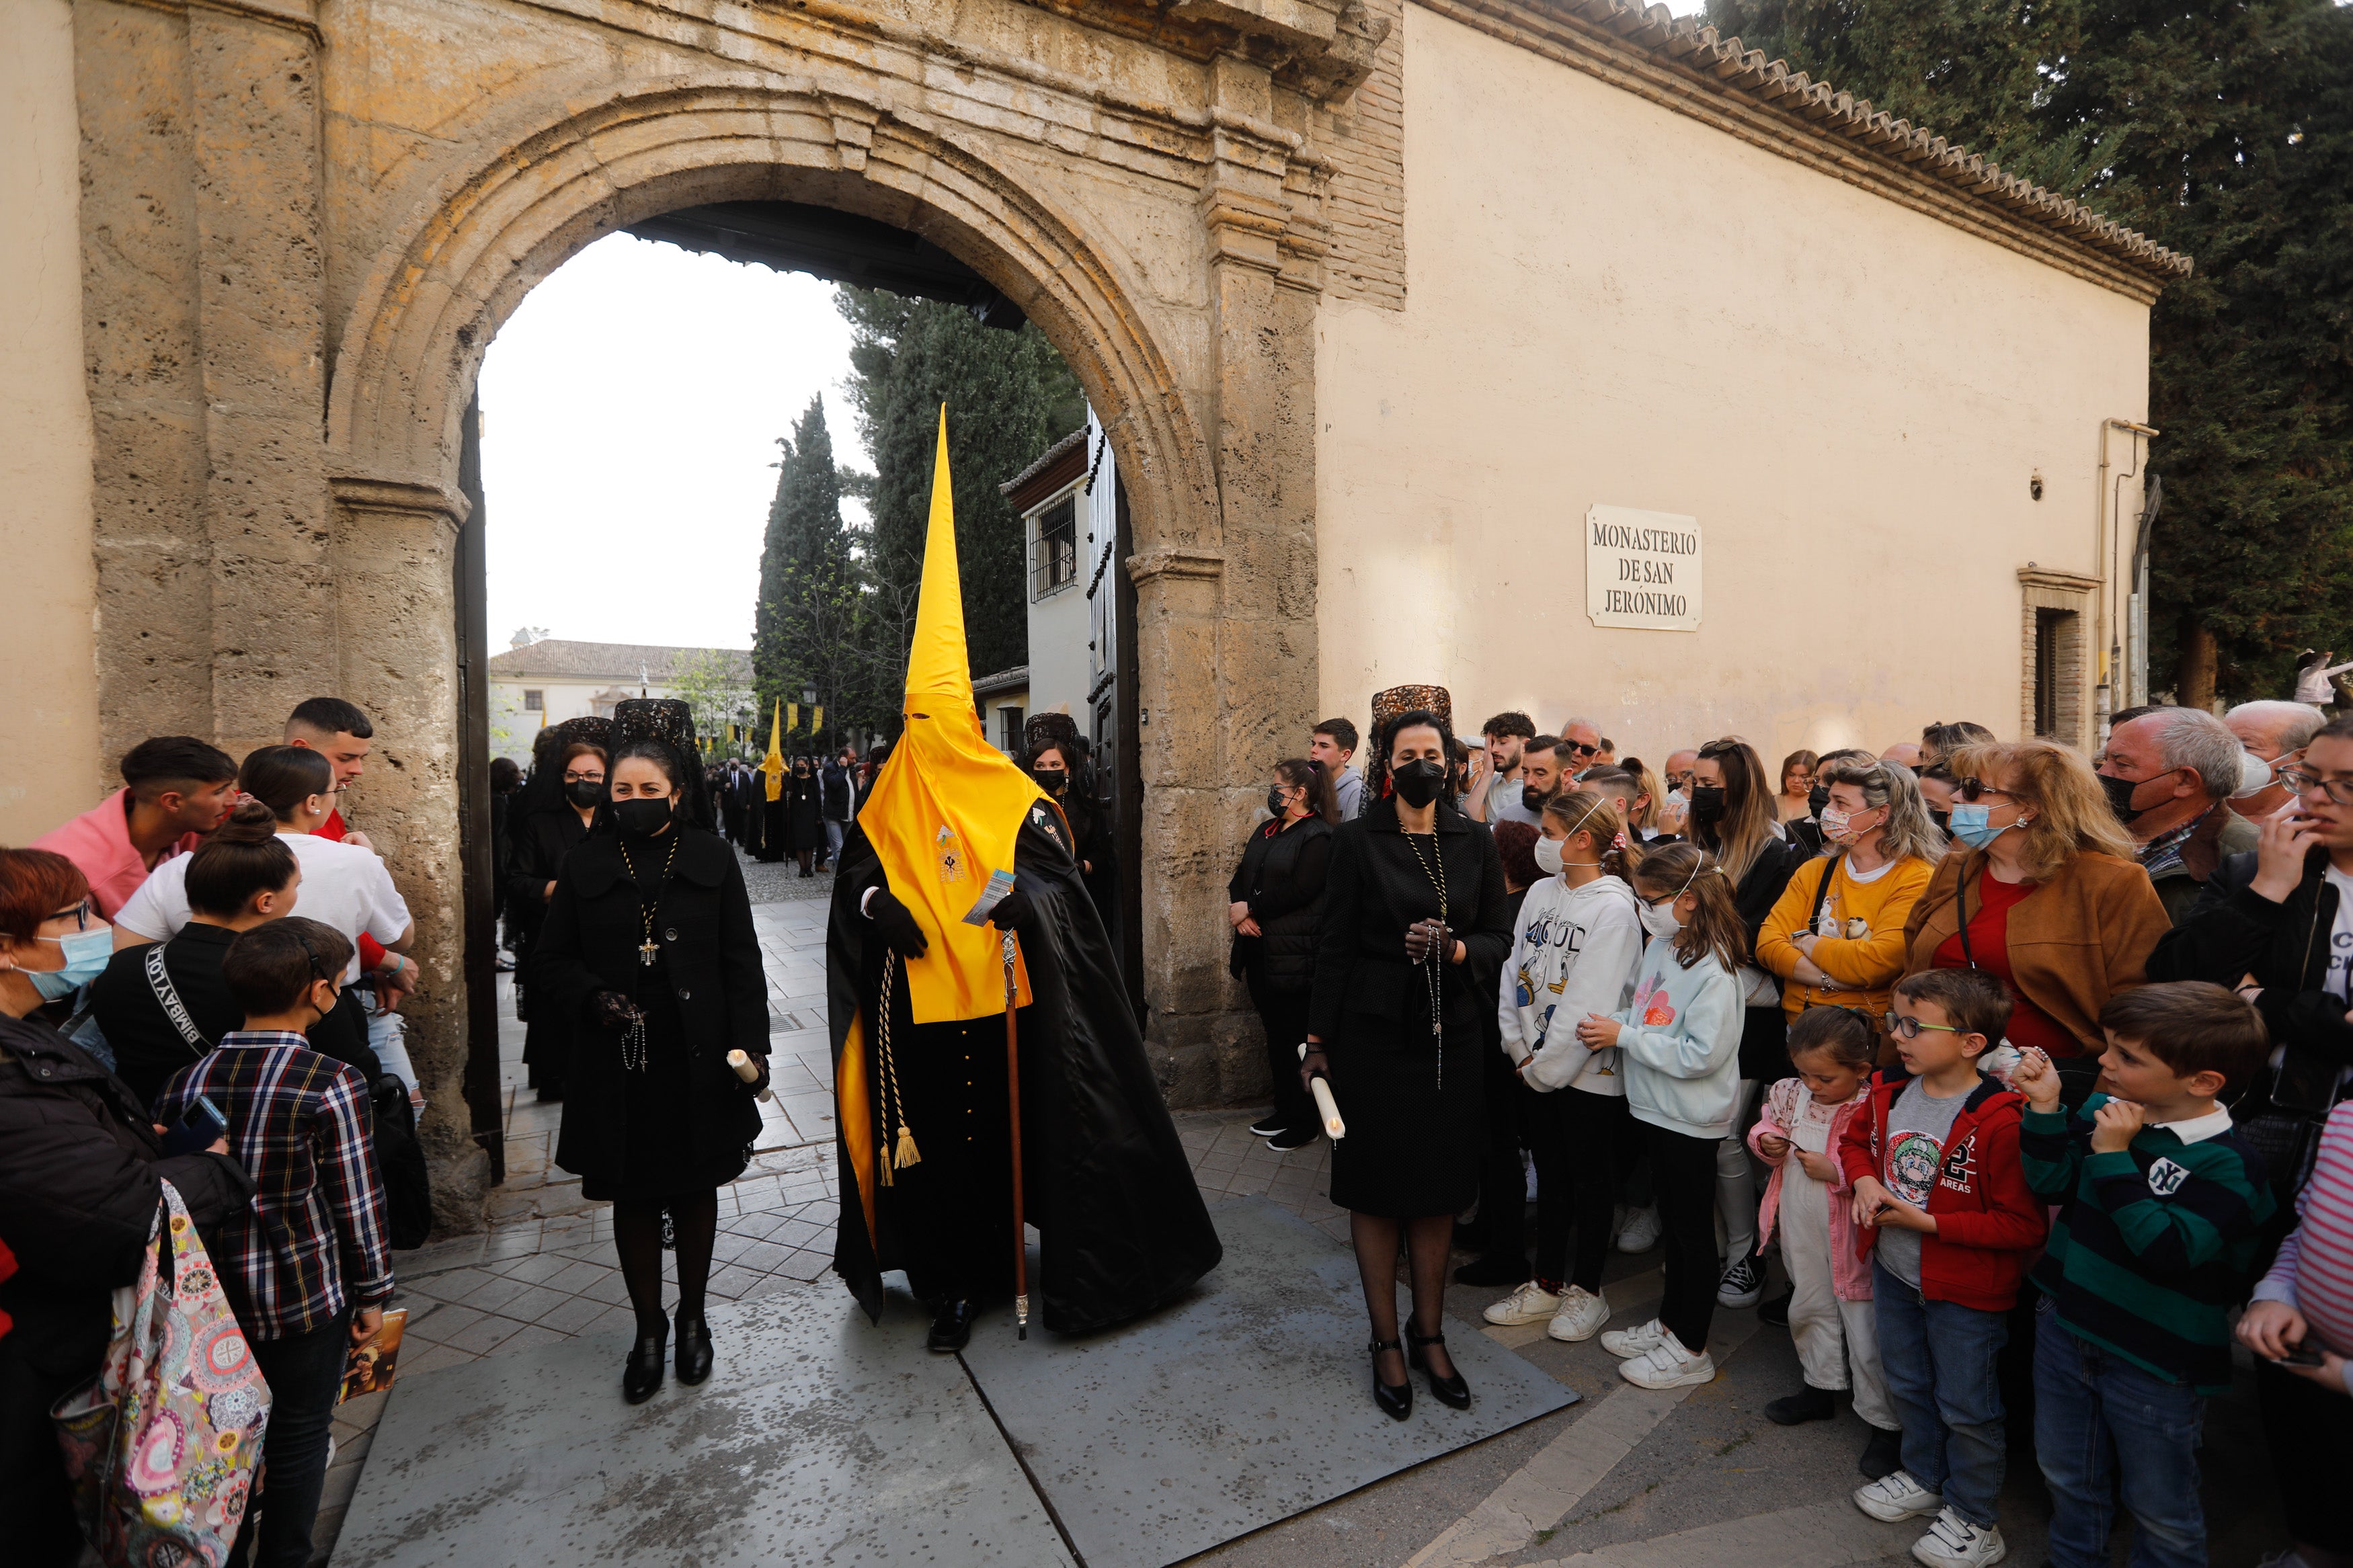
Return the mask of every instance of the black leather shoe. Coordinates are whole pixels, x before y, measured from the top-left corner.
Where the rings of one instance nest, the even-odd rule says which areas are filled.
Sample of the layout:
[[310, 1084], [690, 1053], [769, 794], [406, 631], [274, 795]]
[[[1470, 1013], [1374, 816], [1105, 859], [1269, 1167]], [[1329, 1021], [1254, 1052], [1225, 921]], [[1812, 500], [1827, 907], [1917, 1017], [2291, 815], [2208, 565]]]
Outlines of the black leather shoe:
[[681, 1308], [676, 1315], [675, 1330], [676, 1337], [675, 1367], [678, 1381], [684, 1385], [697, 1385], [707, 1380], [712, 1369], [712, 1342], [706, 1321], [702, 1312], [689, 1312]]
[[1835, 1399], [1831, 1392], [1806, 1385], [1797, 1394], [1770, 1401], [1764, 1407], [1764, 1413], [1770, 1421], [1782, 1426], [1792, 1426], [1832, 1418], [1836, 1412]]
[[1392, 1339], [1368, 1342], [1368, 1352], [1374, 1358], [1373, 1400], [1377, 1406], [1394, 1420], [1404, 1421], [1411, 1412], [1413, 1392], [1410, 1381], [1393, 1385], [1381, 1383], [1377, 1358], [1381, 1352], [1401, 1350], [1400, 1341]]
[[950, 1352], [961, 1350], [968, 1343], [976, 1311], [976, 1304], [966, 1298], [953, 1298], [945, 1302], [935, 1316], [927, 1336], [927, 1347], [934, 1352]]
[[667, 1324], [663, 1329], [639, 1335], [626, 1363], [623, 1387], [626, 1400], [632, 1405], [643, 1403], [658, 1390], [663, 1381], [667, 1331]]
[[1520, 1284], [1530, 1277], [1526, 1258], [1517, 1254], [1497, 1254], [1482, 1256], [1454, 1269], [1452, 1278], [1456, 1283], [1470, 1286], [1490, 1287]]
[[1411, 1342], [1409, 1355], [1409, 1365], [1425, 1373], [1431, 1394], [1444, 1404], [1455, 1409], [1467, 1409], [1471, 1403], [1471, 1394], [1466, 1383], [1458, 1372], [1442, 1378], [1431, 1369], [1421, 1351], [1421, 1346], [1445, 1343], [1443, 1332], [1426, 1336], [1408, 1331], [1407, 1338]]

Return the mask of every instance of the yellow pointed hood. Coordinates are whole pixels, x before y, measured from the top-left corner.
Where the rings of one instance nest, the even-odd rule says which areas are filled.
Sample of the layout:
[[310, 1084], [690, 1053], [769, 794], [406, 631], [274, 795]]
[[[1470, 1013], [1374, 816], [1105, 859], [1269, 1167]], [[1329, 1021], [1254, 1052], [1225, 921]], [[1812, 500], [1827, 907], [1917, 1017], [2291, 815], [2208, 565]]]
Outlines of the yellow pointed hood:
[[[1003, 1012], [1001, 932], [964, 921], [995, 871], [1013, 871], [1015, 841], [1026, 814], [1046, 797], [1029, 776], [987, 742], [976, 707], [968, 662], [955, 530], [945, 410], [942, 405], [922, 581], [904, 695], [905, 729], [858, 817], [895, 894], [912, 911], [932, 943], [925, 956], [905, 965], [911, 1003], [916, 1023], [973, 1018]], [[1029, 1001], [1026, 974], [1017, 974], [1018, 1001]]]
[[778, 698], [773, 720], [767, 752], [758, 770], [765, 775], [765, 798], [769, 801], [778, 800], [781, 795], [781, 781], [787, 768], [781, 752], [782, 717], [782, 700]]

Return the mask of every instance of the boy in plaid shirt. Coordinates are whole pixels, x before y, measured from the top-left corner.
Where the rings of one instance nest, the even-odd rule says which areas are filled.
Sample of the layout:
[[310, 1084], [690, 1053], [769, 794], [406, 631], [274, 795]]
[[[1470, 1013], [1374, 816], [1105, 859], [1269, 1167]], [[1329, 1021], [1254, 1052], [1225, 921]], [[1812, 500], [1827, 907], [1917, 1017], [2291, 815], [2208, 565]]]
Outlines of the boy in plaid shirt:
[[303, 1032], [333, 1012], [353, 947], [338, 931], [313, 921], [290, 916], [241, 933], [223, 959], [223, 976], [245, 1014], [245, 1028], [223, 1035], [216, 1048], [171, 1079], [157, 1100], [157, 1114], [174, 1123], [202, 1096], [225, 1116], [229, 1151], [258, 1185], [249, 1209], [225, 1221], [212, 1253], [225, 1289], [275, 1400], [265, 1448], [265, 1485], [248, 1511], [237, 1552], [258, 1538], [257, 1568], [304, 1568], [326, 1468], [328, 1436], [350, 1349], [376, 1331], [392, 1289], [384, 1201], [375, 1179], [367, 1086], [354, 1068], [311, 1050]]

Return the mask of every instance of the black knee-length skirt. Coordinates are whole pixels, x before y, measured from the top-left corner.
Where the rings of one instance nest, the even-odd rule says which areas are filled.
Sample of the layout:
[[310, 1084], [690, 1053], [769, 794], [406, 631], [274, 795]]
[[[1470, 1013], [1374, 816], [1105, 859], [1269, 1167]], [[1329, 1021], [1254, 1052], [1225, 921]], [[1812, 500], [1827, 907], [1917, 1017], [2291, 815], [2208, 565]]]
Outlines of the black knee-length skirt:
[[1342, 1038], [1325, 1042], [1334, 1095], [1347, 1132], [1333, 1148], [1331, 1202], [1353, 1212], [1400, 1218], [1458, 1213], [1476, 1200], [1486, 1131], [1482, 1076], [1494, 1053], [1473, 1029], [1456, 1029], [1447, 1034], [1442, 1057], [1425, 1022], [1413, 1026], [1352, 1016]]

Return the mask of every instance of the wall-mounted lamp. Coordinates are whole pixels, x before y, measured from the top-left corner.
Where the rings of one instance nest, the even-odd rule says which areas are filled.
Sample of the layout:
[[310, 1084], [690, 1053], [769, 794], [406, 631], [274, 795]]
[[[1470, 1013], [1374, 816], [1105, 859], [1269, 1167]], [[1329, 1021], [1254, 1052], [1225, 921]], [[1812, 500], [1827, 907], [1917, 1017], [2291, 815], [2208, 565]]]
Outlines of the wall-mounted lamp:
[[2031, 499], [2038, 501], [2042, 498], [2044, 488], [2044, 481], [2038, 468], [2031, 475], [2030, 480], [2030, 491]]

